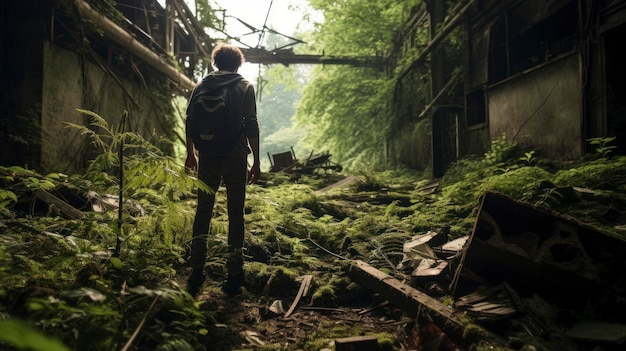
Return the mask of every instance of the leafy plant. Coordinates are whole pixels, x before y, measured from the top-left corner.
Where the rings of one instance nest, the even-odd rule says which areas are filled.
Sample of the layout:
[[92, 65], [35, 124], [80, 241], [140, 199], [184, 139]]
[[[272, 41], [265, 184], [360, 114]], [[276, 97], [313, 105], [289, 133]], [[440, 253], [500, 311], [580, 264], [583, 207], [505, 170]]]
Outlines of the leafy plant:
[[12, 203], [13, 203], [17, 202], [17, 198], [16, 194], [11, 191], [3, 189], [0, 189], [0, 211], [4, 210], [6, 208]]
[[26, 323], [20, 320], [11, 319], [11, 320], [0, 321], [0, 344], [7, 344], [11, 346], [16, 350], [45, 351], [70, 351], [70, 349], [61, 342], [55, 338], [50, 337]]
[[517, 151], [517, 144], [513, 141], [508, 140], [505, 132], [499, 138], [491, 141], [491, 145], [489, 151], [485, 153], [484, 157], [484, 161], [487, 165], [494, 166], [501, 166], [505, 160], [510, 160], [512, 155]]
[[526, 163], [530, 166], [532, 166], [535, 162], [536, 161], [534, 157], [535, 155], [535, 151], [533, 150], [527, 152], [526, 153], [525, 151], [524, 156], [520, 157], [520, 160]]
[[601, 155], [602, 158], [609, 158], [609, 154], [617, 147], [609, 144], [615, 141], [616, 137], [597, 137], [595, 138], [591, 138], [586, 140], [591, 144], [589, 145], [595, 146], [595, 152]]
[[[119, 192], [119, 187], [122, 186], [121, 193], [126, 198], [131, 198], [144, 204], [151, 204], [154, 211], [163, 211], [157, 222], [147, 218], [138, 220], [146, 222], [142, 228], [148, 231], [136, 230], [136, 227], [125, 225], [128, 229], [127, 238], [142, 232], [149, 233], [149, 228], [154, 228], [162, 234], [160, 238], [162, 243], [182, 242], [175, 234], [184, 230], [190, 223], [177, 214], [186, 211], [179, 208], [181, 200], [191, 197], [195, 189], [211, 191], [206, 185], [196, 178], [189, 175], [185, 167], [173, 158], [164, 154], [154, 143], [170, 143], [166, 139], [158, 138], [152, 142], [147, 141], [137, 134], [125, 131], [121, 125], [116, 131], [100, 116], [92, 111], [78, 110], [92, 118], [89, 127], [68, 123], [69, 127], [78, 129], [80, 133], [88, 138], [93, 146], [102, 152], [89, 164], [85, 177], [97, 186], [102, 187], [108, 191]], [[127, 225], [132, 220], [127, 214], [124, 218]], [[123, 157], [123, 164], [120, 164], [120, 157]]]

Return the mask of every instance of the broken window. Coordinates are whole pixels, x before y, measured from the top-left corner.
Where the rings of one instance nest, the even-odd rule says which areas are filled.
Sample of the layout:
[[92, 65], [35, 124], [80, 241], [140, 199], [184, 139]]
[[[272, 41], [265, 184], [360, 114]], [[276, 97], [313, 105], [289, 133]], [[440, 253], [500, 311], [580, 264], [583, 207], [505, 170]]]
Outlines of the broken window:
[[492, 36], [490, 54], [490, 82], [496, 82], [502, 80], [531, 68], [535, 67], [574, 50], [576, 42], [576, 35], [578, 31], [578, 13], [577, 2], [565, 2], [560, 0], [550, 1], [543, 1], [534, 0], [523, 2], [507, 11], [503, 19], [497, 22], [492, 28]]
[[466, 96], [466, 126], [469, 127], [480, 125], [486, 123], [486, 112], [484, 90], [482, 88], [469, 92]]

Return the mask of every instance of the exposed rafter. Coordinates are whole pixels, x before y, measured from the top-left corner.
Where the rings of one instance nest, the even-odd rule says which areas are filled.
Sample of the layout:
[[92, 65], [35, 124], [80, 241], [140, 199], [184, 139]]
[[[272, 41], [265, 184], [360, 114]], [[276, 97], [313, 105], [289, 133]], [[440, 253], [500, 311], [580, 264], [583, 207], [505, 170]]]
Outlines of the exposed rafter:
[[295, 64], [322, 64], [345, 65], [368, 67], [382, 68], [382, 58], [373, 56], [371, 57], [344, 56], [309, 55], [295, 54], [289, 49], [274, 50], [270, 51], [264, 49], [252, 48], [241, 48], [247, 62], [263, 64], [275, 64], [277, 63], [286, 65]]
[[411, 71], [423, 63], [430, 53], [442, 40], [446, 38], [449, 33], [457, 26], [465, 14], [469, 9], [477, 0], [468, 0], [466, 4], [455, 14], [453, 18], [449, 20], [439, 32], [434, 36], [416, 59], [412, 62], [410, 66], [406, 67], [398, 76], [397, 80], [399, 81]]

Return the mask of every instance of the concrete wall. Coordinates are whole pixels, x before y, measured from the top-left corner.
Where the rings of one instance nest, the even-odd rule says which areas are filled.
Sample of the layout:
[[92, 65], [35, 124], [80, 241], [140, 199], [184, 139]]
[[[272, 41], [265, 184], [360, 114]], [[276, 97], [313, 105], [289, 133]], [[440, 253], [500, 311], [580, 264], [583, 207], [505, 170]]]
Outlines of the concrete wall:
[[41, 168], [50, 171], [73, 172], [82, 165], [83, 139], [76, 130], [68, 128], [65, 122], [69, 122], [84, 125], [86, 120], [76, 112], [77, 108], [82, 107], [82, 98], [83, 90], [79, 58], [74, 54], [64, 50], [56, 49], [44, 43], [43, 84], [41, 119], [42, 140], [41, 145]]
[[515, 140], [519, 145], [532, 147], [543, 152], [550, 158], [561, 160], [579, 159], [583, 153], [583, 147], [581, 130], [583, 117], [582, 106], [582, 89], [579, 56], [574, 54], [551, 62], [528, 73], [507, 80], [489, 88], [487, 92], [487, 103], [490, 134], [491, 140], [497, 140], [504, 132], [508, 140]]
[[43, 78], [42, 83], [43, 87], [41, 119], [42, 138], [41, 153], [41, 166], [42, 170], [70, 173], [84, 169], [97, 153], [89, 143], [85, 136], [80, 136], [76, 128], [68, 128], [66, 122], [84, 125], [90, 123], [87, 115], [77, 112], [77, 108], [94, 112], [105, 119], [113, 130], [117, 130], [125, 109], [129, 112], [129, 123], [126, 129], [141, 135], [146, 139], [150, 139], [154, 131], [158, 135], [171, 135], [171, 128], [165, 125], [165, 118], [148, 91], [137, 83], [133, 83], [118, 76], [122, 85], [110, 74], [104, 71], [100, 66], [88, 61], [84, 65], [77, 54], [44, 42]]

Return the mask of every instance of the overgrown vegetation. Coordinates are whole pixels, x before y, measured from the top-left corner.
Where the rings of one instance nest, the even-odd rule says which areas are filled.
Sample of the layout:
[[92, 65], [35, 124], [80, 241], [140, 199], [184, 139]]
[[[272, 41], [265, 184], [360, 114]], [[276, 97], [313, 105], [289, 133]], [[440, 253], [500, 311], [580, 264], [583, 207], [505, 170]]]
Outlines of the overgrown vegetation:
[[[411, 127], [394, 122], [392, 106], [395, 78], [388, 76], [382, 69], [371, 67], [325, 66], [313, 67], [310, 83], [306, 86], [294, 117], [297, 127], [307, 131], [305, 141], [317, 148], [327, 148], [345, 168], [354, 170], [365, 167], [376, 167], [383, 170], [386, 160], [385, 147], [391, 131], [396, 126], [406, 129]], [[323, 22], [316, 24], [316, 29], [306, 47], [298, 48], [299, 52], [319, 54], [325, 52], [333, 55], [353, 57], [373, 57], [390, 52], [394, 43], [393, 33], [398, 30], [412, 7], [418, 4], [419, 0], [403, 1], [376, 1], [344, 0], [338, 1], [316, 0], [309, 2], [312, 8], [325, 14]]]
[[[334, 190], [318, 191], [346, 175], [316, 173], [308, 176], [265, 175], [265, 185], [249, 186], [247, 206], [246, 274], [247, 308], [239, 300], [220, 307], [210, 296], [220, 296], [219, 283], [224, 276], [227, 223], [224, 195], [219, 193], [206, 269], [212, 279], [197, 302], [183, 290], [188, 270], [185, 262], [195, 201], [194, 188], [201, 185], [176, 160], [160, 153], [157, 148], [133, 133], [117, 133], [96, 114], [84, 111], [93, 121], [91, 128], [75, 126], [101, 150], [85, 174], [67, 175], [55, 173], [44, 175], [19, 167], [0, 167], [0, 228], [0, 344], [23, 350], [231, 350], [251, 343], [241, 332], [254, 326], [261, 334], [272, 335], [271, 318], [260, 318], [261, 307], [277, 299], [292, 299], [298, 289], [297, 277], [312, 273], [316, 279], [308, 306], [327, 307], [349, 306], [360, 301], [371, 302], [373, 295], [346, 277], [344, 267], [353, 259], [361, 259], [395, 276], [404, 240], [427, 231], [448, 228], [451, 238], [471, 233], [480, 196], [486, 191], [496, 191], [533, 204], [547, 207], [591, 224], [610, 235], [623, 236], [623, 230], [604, 215], [609, 207], [623, 212], [626, 205], [626, 156], [611, 156], [610, 141], [584, 163], [561, 165], [544, 160], [533, 150], [523, 150], [505, 138], [493, 142], [490, 151], [483, 156], [461, 160], [450, 169], [434, 193], [423, 190], [430, 180], [407, 169], [379, 173], [367, 170], [353, 175], [357, 181]], [[256, 350], [317, 349], [336, 338], [366, 333], [359, 325], [341, 327], [321, 322], [314, 331], [293, 341], [288, 338], [254, 346]], [[68, 219], [55, 204], [42, 202], [36, 195], [39, 190], [52, 193], [82, 211], [81, 218]], [[121, 182], [124, 206], [98, 212], [96, 208], [106, 196], [118, 194]], [[388, 349], [392, 350], [403, 340], [389, 341], [395, 335], [382, 332]], [[121, 145], [124, 150], [123, 183], [119, 176]], [[572, 187], [583, 187], [588, 190], [579, 193]], [[238, 320], [239, 312], [247, 316]]]

